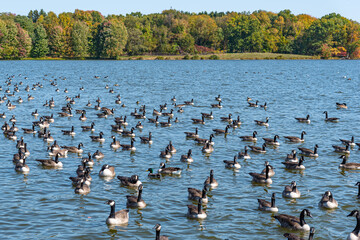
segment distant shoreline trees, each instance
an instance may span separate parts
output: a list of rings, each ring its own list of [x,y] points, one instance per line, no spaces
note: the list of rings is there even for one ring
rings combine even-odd
[[[360,57],[360,24],[334,13],[330,14],[318,19],[305,14],[295,15],[288,10],[284,10],[278,13],[264,11],[246,12],[239,13],[234,12],[189,13],[170,9],[160,13],[144,15],[138,12],[124,15],[113,15],[103,16],[100,12],[76,10],[72,13],[67,12],[57,15],[53,12],[33,10],[26,16],[4,13],[0,13],[0,59],[20,59],[30,57],[36,58],[49,57],[73,58],[117,59],[123,56],[129,56],[151,54],[155,55],[166,54],[176,55],[181,54],[234,53],[251,52],[287,53],[320,56],[324,58],[336,57],[356,59]]]

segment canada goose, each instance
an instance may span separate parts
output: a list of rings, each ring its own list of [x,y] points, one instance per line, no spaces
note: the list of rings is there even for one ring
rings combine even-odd
[[[160,122],[161,127],[170,127],[171,126],[170,119],[172,118],[169,117],[167,122]]]
[[[120,180],[120,181],[123,186],[133,187],[137,187],[142,184],[140,180],[139,179],[138,175],[132,175],[131,177],[119,176],[116,177]]]
[[[268,161],[265,161],[265,167],[262,171],[261,174],[265,175],[267,170],[266,170],[268,165],[269,166],[270,166],[268,175],[270,176],[268,177],[273,177],[275,174],[274,167],[271,165],[270,165]]]
[[[215,132],[215,134],[226,134],[224,135],[228,134],[229,125],[228,127],[228,124],[225,128],[225,130],[219,129],[213,129],[213,132]]]
[[[177,152],[175,151],[177,151],[175,147],[173,146],[172,141],[169,141],[169,143],[166,148],[166,150],[167,148],[169,152],[173,154]]]
[[[191,101],[184,101],[184,104],[187,105],[194,105],[194,101],[192,98]]]
[[[319,203],[319,206],[323,208],[332,209],[333,209],[338,207],[338,202],[333,198],[333,194],[329,191],[326,191],[322,197]]]
[[[304,239],[299,237],[296,235],[292,233],[285,233],[283,236],[287,238],[289,240],[304,240]],[[313,240],[313,237],[315,232],[315,228],[313,227],[311,227],[310,230],[310,232],[308,240]]]
[[[110,143],[110,147],[116,150],[117,149],[121,147],[120,142],[116,140],[116,137],[115,136],[111,136],[111,137],[113,140],[111,144]]]
[[[214,147],[211,145],[209,141],[207,141],[203,147],[202,150],[203,153],[208,153],[208,154],[213,152],[214,151]]]
[[[244,141],[248,141],[255,142],[257,141],[256,134],[257,136],[257,132],[255,131],[254,131],[252,136],[240,136],[239,138],[243,139],[241,140]]]
[[[205,118],[203,115],[201,119],[192,118],[191,120],[192,120],[194,124],[205,124]]]
[[[161,178],[161,177],[160,173],[154,173],[154,170],[152,168],[148,168],[148,170],[145,170],[149,172],[148,177],[151,178]]]
[[[100,131],[99,136],[90,136],[91,140],[97,142],[102,142],[100,143],[105,142],[105,138],[103,136],[103,132],[101,132]]]
[[[355,146],[356,145],[354,141],[354,136],[352,136],[351,140],[339,139],[343,144],[351,146]]]
[[[195,132],[184,132],[187,138],[193,138],[191,139],[195,138],[198,138],[199,137],[198,132],[198,128],[195,128]]]
[[[346,155],[343,155],[339,157],[343,159],[343,160],[341,164],[340,163],[339,168],[347,169],[352,170],[359,170],[360,168],[360,163],[351,163],[353,162],[348,163],[347,160],[348,160]]]
[[[195,141],[199,144],[206,144],[206,142],[209,142],[210,145],[214,145],[214,141],[213,143],[212,138],[214,138],[214,134],[210,134],[209,139],[207,139],[195,138],[194,141]]]
[[[307,115],[306,118],[295,118],[298,122],[303,123],[308,123],[309,124],[311,122],[310,117],[310,115]]]
[[[189,149],[187,154],[185,155],[181,155],[180,161],[185,162],[189,162],[187,163],[193,162],[192,154],[192,150],[190,149]]]
[[[309,157],[317,157],[319,156],[317,152],[317,150],[319,146],[316,144],[314,148],[314,150],[309,149],[305,148],[298,148],[301,152],[302,155]]]
[[[116,173],[115,174],[115,169],[114,167],[107,164],[104,164],[99,172],[99,176],[102,177],[115,177]]]
[[[254,102],[256,103],[248,102],[250,108],[251,107],[258,107],[258,101]]]
[[[80,194],[84,194],[84,195],[88,194],[91,190],[89,185],[85,184],[86,180],[84,176],[80,181],[78,185],[76,187],[74,191],[75,193]]]
[[[167,167],[166,168],[165,163],[161,162],[163,163],[160,163],[160,167],[158,171],[159,173],[163,174],[176,175],[180,175],[182,170],[180,169],[182,168],[174,167]]]
[[[128,150],[133,152],[136,151],[136,147],[134,145],[135,140],[136,142],[135,138],[131,138],[131,140],[130,145],[126,144],[121,144],[122,150]]]
[[[152,138],[152,134],[153,133],[149,132],[149,136],[147,137],[140,137],[141,141],[141,143],[143,143],[148,144],[146,143],[151,144],[153,143]]]
[[[207,215],[204,210],[203,212],[202,205],[202,200],[201,197],[198,201],[198,205],[197,206],[191,205],[187,205],[188,209],[187,216],[188,218],[199,219],[204,219],[208,216]]]
[[[104,154],[98,150],[91,156],[94,158],[98,160],[104,158]]]
[[[223,107],[220,101],[219,100],[218,104],[211,104],[211,107],[214,108],[222,108]]]
[[[71,130],[61,130],[64,136],[65,135],[75,136],[76,134],[74,130],[74,125],[73,127],[72,125]]]
[[[255,173],[253,172],[248,174],[251,176],[252,176],[252,181],[258,183],[272,184],[272,180],[269,175],[269,170],[270,172],[271,167],[270,165],[266,165],[266,168],[265,175],[263,174]]]
[[[134,208],[139,208],[139,209],[147,207],[145,202],[142,198],[142,194],[143,186],[141,183],[138,187],[138,196],[132,195],[128,195],[126,196],[127,200],[127,207]]]
[[[301,156],[300,160],[298,161],[300,162],[286,161],[281,163],[284,164],[286,169],[295,170],[303,170],[305,169],[305,165],[304,167],[303,163],[305,160],[304,161],[304,156]]]
[[[55,160],[51,159],[37,159],[35,160],[41,163],[43,167],[54,168],[62,168],[63,166],[62,161],[61,163],[58,159],[60,155],[59,152],[57,155],[56,153]]]
[[[278,209],[275,204],[275,195],[276,197],[275,193],[272,193],[271,202],[269,202],[265,200],[261,199],[257,199],[259,204],[258,208],[260,209],[258,210],[273,212],[278,212]]]
[[[246,145],[244,148],[244,152],[239,152],[238,155],[238,159],[251,159],[251,157],[248,153],[248,148]]]
[[[277,146],[281,144],[276,140],[280,138],[279,137],[278,135],[275,135],[274,138],[263,138],[263,139],[267,145],[273,145]]]
[[[345,154],[350,154],[350,149],[348,144],[346,144],[346,147],[339,146],[333,145],[331,146],[334,148],[334,152]]]
[[[359,235],[360,229],[360,214],[358,210],[354,210],[346,217],[355,216],[357,220],[357,223],[355,229],[348,235],[347,240],[359,240],[360,238],[360,233]]]
[[[254,120],[254,121],[257,125],[269,127],[269,122],[268,124],[269,119],[270,118],[266,117],[266,121],[264,121]]]
[[[259,153],[266,153],[266,146],[267,146],[265,142],[262,146],[263,147],[252,146],[248,145],[248,146],[251,150],[252,152]]]
[[[209,113],[201,113],[201,115],[205,118],[209,119],[213,119],[214,118],[212,112],[212,111]]]
[[[210,170],[210,176],[208,177],[207,178],[204,182],[204,187],[209,188],[216,188],[218,186],[218,182],[215,180],[214,175],[214,171],[212,170]]]
[[[25,134],[36,134],[37,132],[35,129],[35,124],[34,126],[33,124],[31,129],[23,128],[21,129],[23,130]]]
[[[347,109],[347,104],[345,103],[338,103],[337,101],[336,106],[338,109],[344,108],[342,109]]]
[[[188,188],[188,199],[190,200],[199,201],[200,198],[202,201],[202,203],[208,203],[208,198],[206,194],[206,189],[205,187],[201,190],[193,188]]]
[[[23,158],[22,161],[17,162],[15,167],[15,171],[17,172],[21,172],[22,173],[27,174],[30,170],[29,166],[25,163],[26,159],[27,158]]]
[[[227,160],[223,160],[224,164],[225,162],[225,167],[228,168],[237,169],[241,168],[240,164],[236,161],[237,159],[237,155],[235,155],[233,159],[233,161]]]
[[[304,135],[306,135],[306,132],[304,131],[302,131],[300,139],[299,137],[291,136],[284,136],[284,139],[285,137],[288,141],[292,142],[296,142],[296,143],[300,142],[304,142]]]
[[[231,113],[227,116],[229,117],[220,117],[221,121],[225,121],[231,123],[232,121],[232,117],[231,119],[232,115]]]
[[[81,143],[79,143],[78,147],[72,146],[61,146],[61,148],[68,150],[68,152],[81,154],[83,151],[84,150],[80,147],[83,147],[83,144]]]
[[[154,228],[156,231],[156,236],[155,240],[168,240],[168,237],[165,235],[160,235],[161,227],[161,225],[160,224],[156,224],[154,227]],[[175,100],[176,102],[176,99]]]
[[[328,118],[328,113],[329,112],[325,111],[322,113],[325,114],[325,121],[328,122],[339,122],[339,118],[333,118],[335,117],[331,118]]]
[[[301,194],[301,193],[297,188],[296,182],[292,180],[291,185],[286,185],[283,192],[282,191],[282,196],[285,198],[300,198]]]
[[[305,215],[311,217],[312,219],[312,216],[309,210],[307,209],[303,209],[300,214],[300,218],[298,218],[294,216],[283,214],[278,215],[273,217],[279,221],[282,227],[289,228],[295,230],[301,230],[308,231],[310,230],[310,226],[305,222]]]

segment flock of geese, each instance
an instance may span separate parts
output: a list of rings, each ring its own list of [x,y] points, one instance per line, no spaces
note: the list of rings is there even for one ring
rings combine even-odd
[[[76,193],[85,195],[91,192],[92,173],[96,160],[107,159],[101,151],[88,152],[84,154],[84,144],[80,142],[77,146],[59,146],[56,137],[51,134],[51,125],[60,117],[75,118],[77,113],[79,121],[86,123],[89,109],[94,108],[98,118],[107,118],[113,115],[114,123],[111,127],[112,131],[110,149],[135,152],[137,140],[143,144],[152,144],[154,140],[151,132],[146,136],[136,137],[136,131],[146,129],[145,123],[167,128],[180,121],[176,116],[195,104],[194,99],[179,104],[175,96],[170,99],[171,104],[163,104],[157,109],[153,109],[149,115],[146,105],[142,105],[128,116],[115,117],[116,109],[100,105],[102,101],[99,96],[93,104],[90,99],[85,106],[74,109],[76,99],[81,97],[80,93],[85,90],[84,86],[79,88],[79,93],[73,97],[66,96],[64,102],[55,102],[53,98],[49,99],[35,99],[27,93],[27,101],[41,101],[44,108],[53,109],[56,105],[61,105],[61,112],[54,112],[48,116],[40,114],[40,109],[28,114],[36,118],[28,128],[18,129],[16,116],[11,114],[11,110],[24,101],[21,96],[15,97],[20,90],[28,92],[43,88],[43,84],[39,83],[24,87],[22,81],[16,81],[15,76],[11,76],[5,81],[6,87],[1,89],[5,94],[0,99],[0,103],[5,103],[8,110],[0,115],[4,122],[2,129],[5,137],[16,142],[16,150],[14,150],[13,160],[15,171],[25,174],[31,174],[27,159],[31,155],[28,146],[21,134],[33,134],[48,143],[48,152],[49,158],[34,160],[45,169],[52,168],[60,169],[66,164],[61,161],[70,154],[84,155],[74,172],[74,176],[69,177]],[[122,185],[137,190],[137,195],[126,195],[126,204],[127,208],[116,212],[115,201],[110,199],[106,202],[110,207],[110,213],[105,223],[109,225],[118,225],[127,224],[129,220],[129,208],[141,209],[148,206],[142,196],[143,186],[138,175],[126,176],[116,176],[115,167],[105,163],[98,173],[99,177],[107,179],[117,178]],[[197,126],[193,132],[184,132],[186,140],[192,140],[198,145],[202,146],[201,151],[205,154],[211,154],[215,148],[214,138],[219,135],[227,135],[230,129],[235,129],[241,126],[240,116],[233,117],[232,113],[222,117],[214,116],[212,111],[200,113],[202,117],[190,119],[194,126],[204,124],[209,120],[217,118],[224,123],[223,129],[213,129],[208,138],[201,138]],[[208,196],[208,192],[218,187],[224,187],[216,181],[214,170],[211,170],[209,175],[204,181],[202,189],[188,188],[188,199],[196,204],[187,206],[186,216],[191,219],[207,219],[206,204],[211,200]],[[224,167],[231,169],[241,169],[241,164],[237,161],[251,159],[251,153],[265,154],[268,146],[280,146],[279,135],[275,135],[271,138],[261,138],[264,142],[260,147],[250,144],[259,141],[257,132],[253,131],[252,135],[246,136],[240,136],[241,141],[250,142],[244,149],[234,156],[232,160],[224,160]],[[309,231],[308,239],[313,239],[315,232],[315,228],[306,223],[305,218],[312,216],[309,210],[305,208],[301,212],[299,216],[284,214],[272,215],[282,227],[292,230]],[[163,159],[158,169],[147,168],[149,179],[159,179],[167,175],[181,175],[182,168],[168,166],[168,161],[178,151],[171,140],[164,149],[159,153],[159,157]],[[319,156],[318,151],[319,146],[315,144],[313,149],[304,148],[300,147],[290,152],[282,163],[286,169],[297,171],[305,169],[306,158],[315,158]],[[353,138],[340,140],[341,145],[333,145],[334,151],[341,154],[342,161],[339,167],[345,169],[360,169],[360,163],[347,162],[351,147],[360,146]],[[274,168],[267,160],[263,169],[249,174],[253,182],[266,185],[273,184],[272,178],[275,174]],[[89,141],[98,142],[104,145],[106,141],[104,132],[94,130],[97,126],[94,122],[81,126],[81,131],[89,132]],[[263,199],[258,199],[258,206],[259,210],[277,213],[279,209],[276,205],[276,193],[272,193],[270,201]],[[339,206],[331,191],[325,191],[319,202],[319,207],[327,209],[333,209]],[[301,194],[294,180],[289,185],[285,186],[281,197],[293,199],[300,198]],[[357,222],[355,229],[347,235],[350,240],[360,239],[360,211],[354,210],[347,216],[356,218]],[[295,143],[304,143],[306,132],[302,131],[299,136],[283,136],[286,142]],[[190,164],[194,161],[191,148],[187,153],[180,156],[180,161]],[[248,107],[268,109],[267,102],[260,106],[258,101],[253,102],[251,98],[247,98]],[[62,129],[61,134],[75,137],[77,129],[72,126],[67,129]],[[214,98],[216,103],[210,104],[209,108],[223,108],[222,101],[220,94]],[[156,239],[168,239],[168,237],[160,235],[161,225],[157,223],[154,227],[156,234]],[[255,124],[260,126],[269,127],[270,122],[268,117],[263,120],[255,120]],[[328,117],[328,112],[324,111],[324,122],[339,122],[340,118]],[[310,124],[310,115],[303,117],[296,117],[294,121]],[[112,101],[120,107],[126,107],[118,94]],[[60,92],[56,80],[48,80],[56,92]],[[130,117],[136,119],[137,125],[130,127],[126,120]],[[293,233],[285,233],[284,237],[291,239],[302,239]],[[123,144],[117,139],[119,135],[129,139],[127,144]],[[336,103],[337,109],[347,109],[346,103]],[[106,85],[109,93],[114,93],[113,89]],[[68,93],[68,89],[63,89],[63,93]],[[360,198],[360,185],[358,181],[359,193]]]

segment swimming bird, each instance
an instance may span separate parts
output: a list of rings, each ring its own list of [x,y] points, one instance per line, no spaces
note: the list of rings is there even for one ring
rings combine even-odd
[[[163,174],[176,175],[180,175],[182,170],[181,168],[175,167],[167,167],[166,168],[165,163],[161,162],[163,163],[160,163],[160,167],[158,171],[159,173]]]
[[[329,112],[325,111],[322,113],[325,114],[325,121],[328,122],[339,122],[339,118],[334,118],[336,117],[330,118],[328,118],[328,113]]]
[[[309,157],[317,157],[319,156],[317,152],[317,150],[319,146],[316,144],[314,148],[314,150],[309,149],[305,148],[298,148],[301,152],[302,155]]]
[[[266,153],[266,143],[265,143],[261,146],[263,147],[252,146],[248,145],[248,146],[251,150],[252,152],[259,153]]]
[[[282,191],[282,196],[285,198],[300,198],[301,194],[301,193],[297,188],[296,182],[292,180],[291,185],[286,185],[283,192]]]
[[[110,205],[111,209],[110,214],[106,220],[106,224],[111,225],[119,225],[123,224],[128,223],[129,219],[129,210],[127,209],[125,209],[115,212],[115,201],[113,200],[109,200],[105,203],[109,205]]]
[[[248,141],[255,142],[257,141],[256,134],[257,136],[257,132],[255,131],[254,131],[252,136],[240,136],[239,138],[243,139],[241,140],[244,141]]]
[[[343,159],[341,165],[340,163],[339,168],[342,168],[346,170],[360,170],[360,163],[351,163],[353,162],[348,163],[347,161],[348,159],[346,155],[343,155],[339,157]]]
[[[275,135],[274,138],[263,138],[263,139],[267,145],[273,145],[277,146],[281,144],[276,140],[280,138],[279,137],[278,135]]]
[[[116,173],[115,175],[115,170],[114,166],[111,166],[107,164],[104,164],[99,172],[99,176],[102,177],[115,177]]]
[[[300,162],[294,162],[286,161],[281,163],[284,164],[286,169],[295,170],[303,170],[305,169],[305,165],[304,167],[303,163],[305,160],[304,161],[304,156],[301,156],[300,160],[298,161]]]
[[[270,165],[267,165],[266,168],[265,176],[264,174],[261,174],[253,172],[249,173],[250,176],[252,176],[252,181],[257,183],[261,183],[270,184],[272,183],[272,180],[269,175],[270,167],[271,169]]]
[[[165,235],[160,235],[161,227],[161,225],[160,224],[156,224],[154,227],[154,228],[156,231],[156,236],[155,240],[168,240],[168,237]]]
[[[238,159],[251,159],[251,157],[248,153],[248,148],[246,145],[244,148],[244,152],[239,152],[238,155]]]
[[[312,218],[312,216],[309,210],[307,209],[303,209],[300,214],[300,218],[297,218],[297,217],[285,214],[281,214],[273,217],[279,221],[282,227],[287,228],[289,228],[295,230],[299,230],[308,231],[310,230],[310,226],[305,222],[305,216],[308,216]]]
[[[264,126],[268,127],[269,125],[268,121],[269,123],[269,119],[267,116],[265,121],[254,120],[254,121],[257,125]]]
[[[142,184],[140,180],[139,179],[138,175],[132,175],[131,177],[119,176],[116,177],[120,180],[120,181],[123,186],[133,187],[137,187]]]
[[[354,139],[354,135],[353,137],[352,135],[351,140],[341,139],[339,139],[343,144],[351,146],[355,146],[356,145]]]
[[[306,118],[295,118],[298,122],[302,123],[306,123],[310,124],[311,123],[310,116],[311,115],[307,115]]]
[[[208,177],[207,178],[204,182],[204,187],[205,187],[209,189],[210,188],[216,188],[218,186],[218,182],[215,180],[214,175],[214,171],[212,170],[210,170],[210,176]]]
[[[348,235],[347,240],[359,240],[360,238],[360,233],[359,235],[360,229],[360,214],[358,210],[354,210],[346,217],[354,216],[356,217],[357,223],[355,229]]]
[[[333,195],[330,191],[326,191],[322,197],[319,203],[319,206],[325,208],[329,209],[333,209],[338,207],[338,202],[334,199]]]
[[[263,199],[257,199],[259,204],[258,208],[263,211],[276,212],[278,212],[278,209],[275,204],[275,195],[276,197],[275,193],[272,193],[271,202],[269,202]]]
[[[232,161],[228,160],[223,160],[224,164],[225,162],[225,167],[228,168],[237,169],[241,168],[240,164],[236,161],[237,159],[237,155],[235,155]]]
[[[284,138],[291,142],[299,143],[300,142],[304,142],[304,135],[306,135],[306,132],[304,131],[301,132],[301,136],[300,138],[295,136],[284,136]]]
[[[137,196],[133,195],[128,195],[126,196],[127,200],[127,207],[132,208],[137,208],[141,209],[146,207],[146,203],[145,202],[142,198],[142,194],[143,186],[141,183],[138,187],[138,194]]]
[[[202,201],[202,203],[208,203],[208,198],[206,194],[207,191],[205,187],[201,190],[193,188],[188,188],[188,199],[191,200],[195,201],[199,201],[200,198]]]
[[[185,162],[189,162],[187,163],[193,162],[192,154],[192,150],[190,149],[189,149],[187,154],[185,155],[181,155],[180,161]]]

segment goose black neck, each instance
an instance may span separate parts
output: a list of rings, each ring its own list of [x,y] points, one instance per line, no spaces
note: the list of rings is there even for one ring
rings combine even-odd
[[[357,237],[360,231],[360,215],[358,212],[356,215],[357,223],[355,229],[351,232],[354,233]]]
[[[115,218],[115,202],[114,205],[111,205],[111,209],[110,213],[109,218]]]
[[[141,200],[142,193],[142,189],[140,189],[138,195],[137,202],[140,202]]]
[[[303,226],[306,224],[304,217],[305,219],[305,210],[303,210],[300,215],[300,225]]]

